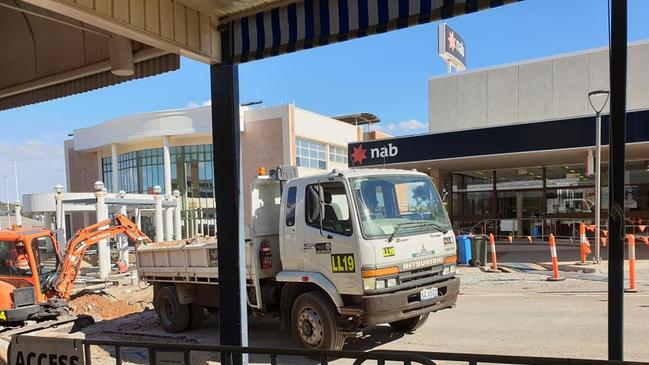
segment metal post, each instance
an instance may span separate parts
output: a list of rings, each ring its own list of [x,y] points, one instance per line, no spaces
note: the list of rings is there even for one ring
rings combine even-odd
[[[595,222],[595,263],[601,263],[601,246],[600,242],[601,218],[601,111],[598,111],[596,118],[596,152],[595,159],[596,163],[595,170]]]
[[[215,197],[217,222],[217,235],[219,242],[225,243],[218,245],[219,302],[220,340],[222,345],[239,346],[247,346],[248,341],[247,326],[247,311],[245,283],[246,279],[243,233],[242,196],[241,192],[242,188],[240,162],[241,157],[240,144],[239,96],[238,83],[238,66],[228,63],[231,47],[230,31],[225,30],[222,34],[222,47],[225,63],[211,66],[212,126]],[[239,354],[231,354],[233,363],[240,363],[246,360]]]
[[[111,263],[110,260],[110,248],[108,240],[103,240],[97,243],[99,270],[99,279],[106,279],[110,272]],[[105,198],[106,194],[103,182],[97,181],[94,185],[95,189],[96,203],[96,213],[97,223],[108,218],[108,209],[105,203]]]
[[[21,213],[22,205],[20,201],[18,200],[14,202],[15,208],[15,223],[17,227],[22,227],[22,218]]]
[[[173,190],[173,194],[176,205],[173,209],[174,215],[174,240],[182,240],[182,233],[181,210],[181,200],[180,195],[181,195],[179,190]]]
[[[612,0],[611,5],[610,91],[609,150],[609,201],[608,214],[609,240],[609,259],[608,268],[609,272],[608,291],[608,356],[609,360],[623,361],[623,302],[624,276],[623,272],[624,252],[625,220],[624,216],[625,136],[626,108],[627,31],[627,0]]]

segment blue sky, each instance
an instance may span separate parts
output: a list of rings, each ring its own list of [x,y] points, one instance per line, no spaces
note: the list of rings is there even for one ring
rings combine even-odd
[[[262,99],[267,106],[283,103],[295,102],[297,106],[327,115],[333,115],[364,111],[375,113],[382,118],[382,129],[396,135],[426,132],[428,119],[427,79],[446,73],[446,66],[437,54],[437,22],[425,25],[240,65],[240,102]],[[120,116],[155,110],[179,108],[202,103],[209,99],[209,67],[187,59],[182,59],[181,70],[152,78],[134,81],[112,87],[26,107],[0,112],[0,122],[5,128],[0,138],[0,175],[8,173],[13,180],[13,160],[18,161],[22,192],[49,191],[54,184],[64,182],[63,141],[74,129],[91,125]],[[448,20],[449,24],[462,35],[466,43],[468,69],[481,68],[599,47],[607,46],[607,0],[526,0],[520,3]],[[629,41],[649,39],[649,0],[629,0]],[[4,188],[0,188],[0,200],[4,200]],[[12,189],[10,200],[16,199]]]

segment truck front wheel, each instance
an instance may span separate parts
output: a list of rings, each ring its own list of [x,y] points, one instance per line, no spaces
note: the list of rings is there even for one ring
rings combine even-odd
[[[328,297],[321,293],[313,291],[305,293],[299,296],[292,307],[291,319],[291,323],[294,335],[304,347],[311,349],[328,350],[342,350],[346,338],[339,332],[336,324],[337,312],[335,308]]]
[[[190,326],[190,310],[189,305],[180,303],[176,290],[174,286],[164,286],[158,291],[154,302],[154,306],[164,330],[171,333],[176,333],[184,331]]]
[[[389,323],[390,326],[395,330],[399,332],[408,333],[413,333],[417,329],[422,326],[427,319],[430,314],[425,314]]]

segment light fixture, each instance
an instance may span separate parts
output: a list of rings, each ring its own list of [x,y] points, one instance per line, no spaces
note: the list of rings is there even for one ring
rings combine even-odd
[[[604,108],[608,100],[609,96],[609,91],[605,90],[596,90],[588,93],[589,102],[594,111],[599,114]]]
[[[94,183],[94,187],[95,191],[99,192],[103,190],[105,185],[104,184],[103,182],[98,180]]]
[[[176,190],[173,190],[172,195],[173,193],[173,196],[177,198],[180,197],[181,194],[179,190],[178,189],[174,189]]]
[[[154,194],[160,194],[162,190],[160,186],[158,185],[154,185],[156,186],[153,186],[152,190]]]
[[[124,190],[120,190],[118,193],[119,197],[123,199],[125,198],[126,192]]]
[[[112,34],[109,39],[109,53],[111,73],[117,76],[121,76],[126,77],[134,75],[134,68],[133,53],[131,39],[114,34]]]
[[[63,193],[64,189],[64,187],[60,184],[58,184],[54,186],[53,189],[55,193],[59,194]]]

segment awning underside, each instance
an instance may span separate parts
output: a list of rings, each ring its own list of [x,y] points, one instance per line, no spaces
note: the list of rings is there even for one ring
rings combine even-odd
[[[179,56],[170,54],[137,42],[130,42],[134,60],[134,75],[126,77],[114,76],[110,70],[109,33],[83,23],[19,1],[7,0],[0,0],[0,5],[5,4],[9,7],[0,6],[0,42],[2,49],[0,58],[0,110],[8,109],[54,99],[88,91],[134,79],[179,69]],[[42,16],[36,16],[29,13],[35,13]]]

